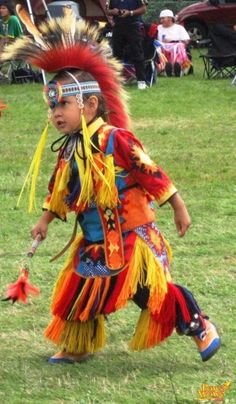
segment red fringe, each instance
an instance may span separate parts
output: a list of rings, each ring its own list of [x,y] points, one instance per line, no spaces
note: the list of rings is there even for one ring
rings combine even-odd
[[[107,303],[104,308],[103,313],[104,315],[109,314],[115,311],[116,309],[116,305],[117,299],[119,295],[125,281],[126,276],[128,272],[128,270],[127,268],[124,270],[119,274],[117,276],[116,284],[114,289]]]
[[[76,310],[73,316],[73,320],[79,320],[81,315],[82,311],[86,309],[90,295],[90,294],[92,290],[92,286],[96,281],[96,279],[94,278],[90,278],[86,279],[85,283],[81,291],[80,297],[79,298],[79,302],[76,308]]]
[[[71,302],[73,302],[77,295],[76,291],[77,292],[79,284],[81,279],[77,274],[73,272],[70,276],[70,277],[60,292],[55,303],[53,305],[53,314],[60,317],[60,318],[65,320],[66,319],[71,307]]]
[[[190,322],[191,318],[185,299],[178,287],[172,283],[168,283],[168,291],[162,304],[161,309],[159,313],[158,312],[152,313],[152,318],[161,325],[161,335],[160,337],[161,341],[171,335],[176,325],[176,304],[178,304],[185,322]]]

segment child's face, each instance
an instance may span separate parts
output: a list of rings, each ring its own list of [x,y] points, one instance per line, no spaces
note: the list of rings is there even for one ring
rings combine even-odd
[[[68,134],[73,133],[77,131],[81,128],[81,111],[78,105],[77,100],[75,96],[66,96],[60,103],[51,110],[52,116],[52,122],[58,131],[64,133]]]
[[[77,100],[76,96],[65,96],[60,103],[51,110],[52,120],[53,125],[57,128],[58,131],[67,134],[71,134],[77,132],[81,127],[81,117],[82,113]],[[87,123],[91,122],[97,115],[98,105],[98,99],[95,95],[91,95],[84,103],[83,112],[85,119]]]

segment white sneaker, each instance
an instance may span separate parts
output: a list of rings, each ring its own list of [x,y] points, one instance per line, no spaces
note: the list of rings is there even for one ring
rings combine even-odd
[[[145,90],[147,87],[147,85],[145,81],[138,81],[137,83],[139,91],[140,90]]]

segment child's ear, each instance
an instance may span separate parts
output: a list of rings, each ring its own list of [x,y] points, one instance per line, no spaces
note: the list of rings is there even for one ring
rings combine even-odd
[[[94,110],[92,111],[96,111],[98,108],[98,99],[95,95],[91,95],[88,99],[87,102],[89,109]]]

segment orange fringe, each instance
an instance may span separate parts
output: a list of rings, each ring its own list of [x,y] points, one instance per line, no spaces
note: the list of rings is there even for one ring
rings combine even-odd
[[[146,309],[141,312],[139,320],[133,337],[129,344],[129,348],[132,350],[141,351],[141,350],[150,348],[161,343],[165,338],[162,337],[162,326],[152,318],[151,313]]]
[[[150,297],[148,302],[148,306],[151,312],[158,312],[160,309],[167,292],[167,282],[163,267],[155,257],[150,249],[143,240],[137,237],[131,259],[130,259],[128,271],[125,281],[116,303],[116,310],[126,306],[128,300],[133,297],[137,290],[138,284],[144,287],[148,287],[150,291]],[[171,259],[171,254],[169,245],[167,249],[169,259]],[[146,275],[144,271],[146,268]]]
[[[46,337],[53,341],[54,343],[59,344],[61,339],[61,336],[65,326],[65,323],[66,321],[59,318],[58,316],[54,316],[51,322],[46,329],[44,333],[45,337]]]
[[[97,278],[96,281],[94,281],[87,304],[86,303],[86,307],[80,315],[79,317],[80,321],[84,321],[88,320],[90,312],[91,309],[97,296],[99,290],[101,286],[102,280],[101,278]]]
[[[55,316],[50,324],[45,331],[45,336],[53,342],[61,347],[61,349],[65,349],[67,352],[78,353],[93,353],[99,350],[104,347],[106,338],[105,333],[104,316],[101,315],[96,318],[85,322],[73,321],[62,321],[59,317]]]
[[[105,283],[104,291],[103,291],[99,305],[96,312],[98,315],[101,310],[105,301],[105,299],[107,295],[108,289],[109,291],[110,282],[110,278],[106,278]]]

